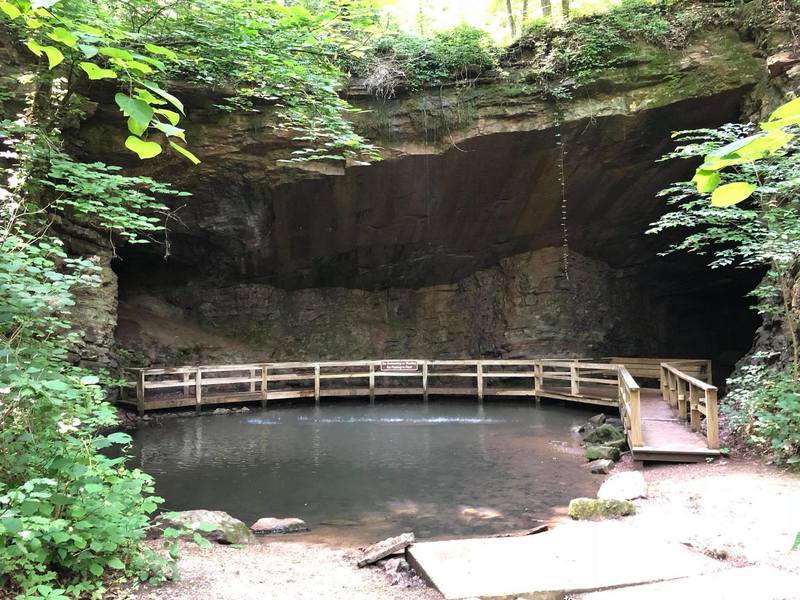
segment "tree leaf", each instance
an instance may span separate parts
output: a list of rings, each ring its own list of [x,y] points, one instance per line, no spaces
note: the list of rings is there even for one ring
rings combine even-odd
[[[109,47],[102,47],[98,49],[99,53],[109,57],[118,59],[123,60],[132,60],[133,58],[132,54],[125,50],[117,48]]]
[[[17,18],[22,14],[20,10],[14,5],[9,2],[4,1],[0,3],[0,8],[9,18],[13,20]]]
[[[94,46],[90,45],[83,44],[79,44],[78,47],[83,53],[85,58],[91,58],[98,54],[98,48]]]
[[[129,128],[135,135],[140,136],[147,129],[154,114],[153,108],[141,99],[131,97],[122,93],[115,94],[115,101],[122,111],[124,115],[130,118],[129,123]]]
[[[184,130],[178,127],[173,126],[173,125],[161,122],[158,122],[154,125],[156,129],[162,131],[166,135],[170,137],[177,137],[185,142],[186,140]]]
[[[697,190],[701,193],[710,193],[716,189],[720,182],[720,174],[716,171],[709,171],[701,169],[698,169],[692,181],[696,183]]]
[[[778,129],[747,138],[751,141],[739,148],[731,154],[749,162],[763,158],[775,152],[788,144],[793,138],[793,136]]]
[[[800,118],[800,98],[797,98],[777,108],[770,116],[769,121],[787,118]]]
[[[57,48],[53,46],[43,46],[42,50],[48,58],[49,68],[51,70],[60,64],[64,60],[64,56],[62,52]]]
[[[180,121],[180,115],[173,111],[166,109],[157,108],[153,110],[156,113],[165,116],[169,122],[173,125],[177,125]]]
[[[188,150],[182,147],[174,142],[170,141],[170,146],[189,160],[195,165],[201,162],[195,155]]]
[[[48,37],[71,48],[77,47],[78,38],[75,34],[63,27],[57,27],[48,33]]]
[[[164,47],[151,44],[145,44],[145,49],[150,53],[164,56],[174,61],[178,58],[176,53],[169,49]]]
[[[125,145],[128,149],[136,153],[143,160],[155,157],[162,152],[162,148],[158,143],[144,140],[136,136],[129,136],[126,140]]]
[[[82,70],[86,72],[90,80],[111,79],[117,78],[117,73],[113,70],[102,68],[95,64],[90,62],[80,62],[79,65]]]
[[[150,81],[142,81],[142,85],[143,85],[169,102],[178,109],[181,114],[185,114],[183,103],[174,96],[170,94],[161,88],[156,84]]]
[[[734,182],[717,187],[712,194],[711,205],[717,207],[727,207],[737,204],[750,197],[757,187],[756,185],[744,182]]]

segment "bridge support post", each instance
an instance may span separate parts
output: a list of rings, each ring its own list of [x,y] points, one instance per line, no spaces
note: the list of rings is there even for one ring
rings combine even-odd
[[[426,360],[422,364],[422,378],[423,398],[424,402],[428,403],[428,364]]]
[[[137,399],[137,408],[139,416],[143,416],[145,412],[145,375],[144,370],[141,369],[137,371],[136,389]]]
[[[570,367],[570,379],[571,395],[576,396],[580,395],[580,388],[579,384],[578,375],[577,365],[573,363]]]
[[[700,432],[700,418],[701,414],[698,407],[700,395],[700,390],[691,384],[689,387],[689,414],[691,429],[694,432]]]
[[[483,370],[483,366],[482,362],[478,361],[476,367],[477,391],[479,401],[483,402],[484,396],[484,389]]]
[[[250,369],[250,373],[249,371],[251,382],[250,380],[249,390],[251,393],[255,393],[256,389],[256,384],[255,380],[256,370],[254,369]]]
[[[315,403],[318,407],[320,403],[320,367],[318,363],[314,367],[314,393]]]
[[[267,408],[268,392],[268,364],[261,364],[261,404],[262,408]]]
[[[185,397],[190,397],[190,387],[189,383],[190,379],[189,374],[188,372],[184,372],[182,376],[184,384],[183,391]]]
[[[199,414],[201,410],[202,398],[202,370],[198,368],[195,375],[195,411]]]
[[[710,389],[705,391],[706,397],[706,428],[707,444],[709,449],[719,449],[719,434],[717,389]]]
[[[369,368],[369,394],[370,404],[374,406],[375,400],[375,367],[374,363],[370,363]]]

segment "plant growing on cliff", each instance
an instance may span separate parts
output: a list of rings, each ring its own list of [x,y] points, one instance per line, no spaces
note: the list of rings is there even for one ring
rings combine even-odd
[[[787,352],[753,357],[762,363],[773,362],[773,367],[751,372],[731,381],[732,390],[726,409],[737,432],[749,443],[770,450],[779,461],[794,462],[800,447],[800,406],[797,394],[800,375],[800,301],[798,297],[798,270],[800,260],[800,101],[795,100],[779,108],[757,129],[752,125],[733,124],[714,129],[679,132],[675,136],[683,145],[664,158],[703,158],[692,181],[679,183],[661,192],[673,209],[662,217],[648,233],[658,233],[675,228],[690,231],[668,251],[685,251],[709,256],[711,268],[730,266],[763,269],[765,274],[759,286],[752,292],[758,309],[768,323],[776,323],[787,343]]]

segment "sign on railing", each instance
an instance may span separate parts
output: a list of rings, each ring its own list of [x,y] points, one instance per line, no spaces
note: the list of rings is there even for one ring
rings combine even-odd
[[[414,360],[386,360],[380,362],[380,371],[385,372],[412,371],[418,371],[419,367],[418,361]]]

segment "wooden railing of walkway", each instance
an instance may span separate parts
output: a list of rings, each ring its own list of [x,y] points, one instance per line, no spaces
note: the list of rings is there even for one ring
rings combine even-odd
[[[650,359],[630,359],[614,357],[605,362],[556,359],[425,360],[417,359],[310,362],[284,362],[143,369],[129,369],[132,378],[124,388],[121,402],[135,407],[140,412],[169,408],[192,407],[199,412],[203,406],[257,401],[265,408],[272,399],[313,398],[318,405],[321,398],[367,396],[374,403],[376,396],[416,395],[427,401],[430,395],[476,396],[480,401],[486,396],[543,397],[618,408],[635,458],[639,455],[654,460],[670,460],[677,456],[685,458],[697,455],[701,414],[706,417],[707,449],[718,448],[716,388],[697,378],[711,373],[709,361]],[[660,389],[640,388],[633,374],[649,379],[660,378]],[[663,432],[687,417],[694,433],[688,439],[679,429]],[[670,406],[678,412],[677,420],[671,412]],[[680,443],[670,445],[677,435]]]

